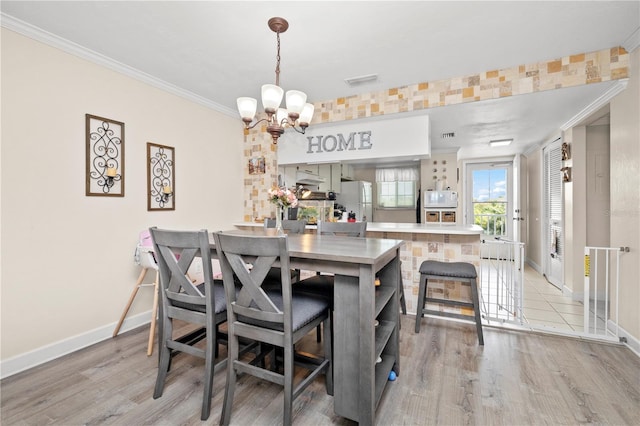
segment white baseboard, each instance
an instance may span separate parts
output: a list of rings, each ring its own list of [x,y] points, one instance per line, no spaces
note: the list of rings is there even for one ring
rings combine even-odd
[[[111,338],[117,322],[112,323],[95,329],[42,347],[8,359],[0,361],[0,379],[2,379],[52,360],[102,341]],[[150,324],[151,310],[150,310],[125,319],[119,333],[123,333],[146,324]]]
[[[607,320],[607,328],[614,336],[616,332],[616,328],[618,332],[618,336],[623,339],[624,345],[626,346],[640,358],[640,340],[629,333],[621,327],[617,327],[615,322],[611,320]]]
[[[539,265],[532,261],[531,259],[527,258],[525,261],[528,265],[538,273],[541,275],[543,274],[542,269]]]

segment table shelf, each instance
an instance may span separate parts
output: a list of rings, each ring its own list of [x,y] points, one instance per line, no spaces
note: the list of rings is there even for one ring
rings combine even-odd
[[[375,407],[377,407],[382,395],[388,381],[389,374],[396,362],[396,358],[391,354],[384,356],[382,362],[377,364],[375,368]]]

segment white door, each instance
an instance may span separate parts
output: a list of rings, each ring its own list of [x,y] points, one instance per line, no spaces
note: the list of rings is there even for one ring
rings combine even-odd
[[[542,262],[543,272],[549,282],[562,289],[563,275],[564,239],[562,177],[562,156],[561,147],[563,142],[559,139],[543,148],[543,182],[544,200],[543,209],[544,213],[543,234],[543,247]]]
[[[466,198],[465,202],[466,210],[466,223],[477,224],[483,228],[483,234],[485,238],[500,238],[513,240],[513,168],[511,160],[483,163],[468,163],[466,169]]]

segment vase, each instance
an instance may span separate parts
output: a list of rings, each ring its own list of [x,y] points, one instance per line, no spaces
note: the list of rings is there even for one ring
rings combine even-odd
[[[276,227],[275,227],[277,235],[283,235],[284,231],[282,225],[282,218],[284,210],[282,206],[278,206],[277,208],[276,217]]]

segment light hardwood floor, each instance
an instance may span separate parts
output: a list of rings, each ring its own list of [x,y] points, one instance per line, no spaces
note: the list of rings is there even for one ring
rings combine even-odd
[[[625,347],[614,345],[484,327],[485,347],[478,347],[474,325],[431,318],[423,318],[421,333],[417,335],[413,332],[414,315],[402,316],[401,341],[401,376],[389,383],[377,411],[378,425],[431,424],[521,425],[532,424],[569,425],[587,423],[621,425],[640,425],[640,359]],[[152,357],[146,357],[147,326],[138,329],[6,379],[0,383],[2,425],[39,425],[50,424],[73,425],[111,424],[120,425],[171,425],[218,424],[225,380],[224,372],[217,374],[214,381],[214,397],[211,416],[207,422],[200,422],[203,360],[182,354],[174,358],[162,398],[154,400],[152,396],[156,373],[157,349]],[[238,382],[232,417],[234,425],[279,425],[282,420],[282,393],[280,387],[246,376]],[[294,425],[353,424],[333,414],[333,398],[326,395],[323,380],[317,380],[294,402]],[[305,340],[304,345],[316,345],[314,332]]]

